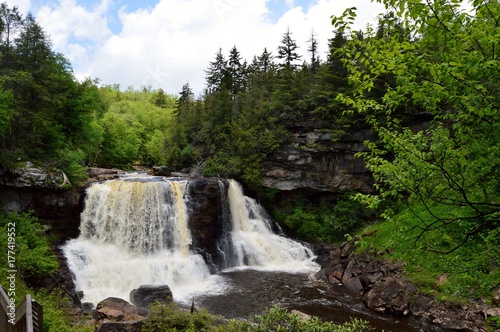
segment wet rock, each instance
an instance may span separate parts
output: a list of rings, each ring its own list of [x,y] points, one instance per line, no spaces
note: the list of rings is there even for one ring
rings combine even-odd
[[[197,178],[189,181],[187,189],[187,194],[190,198],[188,223],[193,239],[193,247],[204,257],[206,262],[211,262],[214,264],[210,264],[211,272],[217,272],[217,270],[225,267],[223,262],[225,258],[221,253],[219,246],[220,240],[228,230],[224,227],[230,227],[228,223],[229,219],[227,213],[229,209],[225,199],[229,185],[228,180],[217,178]]]
[[[354,262],[352,259],[348,264],[343,274],[342,278],[342,282],[346,285],[350,278],[351,280],[353,270]]]
[[[135,289],[130,292],[130,302],[139,307],[147,308],[152,304],[156,302],[167,303],[171,303],[173,298],[172,293],[168,285],[143,285],[136,289]]]
[[[346,287],[351,290],[357,292],[361,291],[363,288],[362,284],[359,278],[360,277],[354,277],[350,279],[345,283],[345,285]]]
[[[102,181],[117,178],[121,175],[125,174],[126,173],[122,170],[118,169],[114,169],[89,167],[87,171],[90,179],[96,181]]]
[[[90,314],[93,309],[93,303],[89,302],[83,302],[82,305],[83,314],[86,315]]]
[[[169,167],[165,166],[153,166],[153,175],[160,176],[170,176],[170,171]]]
[[[382,282],[375,285],[363,298],[363,300],[368,307],[378,312],[394,314],[395,315],[405,316],[409,314],[411,292],[408,290],[412,288],[407,284],[408,282],[392,278],[388,278]]]

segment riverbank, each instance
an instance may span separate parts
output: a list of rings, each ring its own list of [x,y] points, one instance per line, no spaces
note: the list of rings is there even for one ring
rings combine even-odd
[[[422,292],[410,279],[405,269],[406,263],[398,261],[387,259],[385,253],[369,247],[359,253],[361,237],[356,237],[337,246],[326,245],[316,249],[322,253],[322,268],[314,277],[328,282],[332,288],[342,286],[354,293],[360,295],[365,306],[376,312],[394,316],[395,318],[412,316],[423,324],[431,326],[439,326],[445,330],[456,331],[487,332],[489,328],[494,329],[488,321],[488,317],[498,317],[499,311],[498,304],[487,304],[485,300],[471,300],[463,304],[439,301],[435,298]]]

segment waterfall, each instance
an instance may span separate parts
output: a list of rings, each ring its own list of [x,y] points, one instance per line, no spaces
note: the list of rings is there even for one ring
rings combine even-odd
[[[272,231],[272,221],[267,215],[262,207],[253,199],[244,195],[241,186],[235,180],[230,180],[230,184],[228,192],[229,201],[232,224],[231,237],[233,248],[236,254],[237,260],[235,266],[248,266],[281,270],[292,270],[295,268],[300,269],[307,260],[309,258],[313,256],[312,251],[301,244],[297,242],[280,235],[276,234]],[[297,263],[297,267],[292,265]]]
[[[208,263],[200,253],[205,248],[194,248],[193,239],[189,225],[189,184],[187,180],[171,179],[160,177],[127,177],[94,184],[87,189],[85,208],[81,215],[80,236],[76,239],[68,241],[63,248],[70,269],[74,275],[76,288],[84,291],[84,300],[95,303],[109,296],[127,299],[131,290],[145,284],[168,284],[172,290],[175,300],[183,299],[197,292],[215,293],[224,291],[224,283],[218,275],[211,274]],[[291,271],[310,269],[316,266],[312,261],[313,253],[301,244],[273,232],[270,219],[256,201],[243,195],[241,187],[236,181],[230,180],[227,195],[221,182],[222,234],[218,235],[216,247],[223,261],[219,263],[219,269],[242,267]]]

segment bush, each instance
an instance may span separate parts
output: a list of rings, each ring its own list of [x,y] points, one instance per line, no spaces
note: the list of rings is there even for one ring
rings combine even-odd
[[[32,276],[39,277],[55,272],[59,266],[56,258],[51,249],[49,241],[45,234],[43,226],[38,223],[36,218],[27,213],[20,213],[12,212],[12,213],[0,215],[0,246],[12,252],[15,259],[15,267],[24,277],[28,277]],[[0,257],[0,263],[1,269],[5,272],[8,268],[8,258],[5,254]]]
[[[203,309],[198,312],[192,314],[187,311],[181,310],[173,303],[166,305],[159,303],[154,303],[150,308],[150,313],[141,331],[144,332],[169,331],[188,332],[211,331],[216,321],[216,318]]]
[[[433,247],[443,250],[456,247],[459,243],[457,239],[449,234],[450,230],[441,227],[425,233],[419,237],[420,231],[418,227],[422,222],[412,210],[406,209],[387,220],[367,227],[363,232],[362,238],[363,245],[360,250],[367,245],[384,252],[391,252],[388,258],[405,261],[409,278],[417,285],[422,292],[430,294],[443,301],[465,303],[471,298],[479,298],[491,296],[491,290],[498,286],[498,280],[500,280],[500,269],[498,269],[500,253],[500,230],[494,230],[488,234],[468,241],[449,254],[444,254],[430,250],[428,244],[432,243]],[[452,215],[453,211],[443,209],[441,213],[448,213]],[[455,232],[459,230],[451,230]]]
[[[278,211],[274,211],[273,215],[287,226],[297,236],[308,241],[319,242],[334,242],[343,238],[346,233],[351,233],[356,231],[365,225],[372,217],[373,211],[352,198],[352,195],[346,195],[337,200],[333,207],[323,201],[319,204],[307,203],[301,200],[293,206],[290,205],[278,207]]]
[[[82,165],[85,159],[85,155],[83,151],[79,150],[74,150],[67,149],[59,151],[58,162],[59,166],[66,175],[71,183],[74,185],[77,185],[83,182],[88,176],[86,167]]]
[[[189,312],[178,309],[175,304],[164,305],[157,303],[150,307],[151,312],[141,331],[144,332],[169,331],[184,332],[204,331],[217,332],[268,332],[272,331],[293,332],[368,332],[373,330],[365,320],[354,319],[339,325],[323,321],[316,317],[313,317],[309,320],[303,320],[297,315],[292,313],[286,309],[275,307],[269,308],[260,315],[254,315],[253,321],[235,320],[226,321],[211,315],[205,310],[192,314]]]
[[[276,306],[266,310],[263,314],[254,316],[254,323],[243,321],[238,321],[232,320],[224,330],[232,332],[240,331],[251,332],[267,332],[271,331],[294,332],[367,332],[373,330],[365,320],[353,319],[343,324],[335,324],[323,321],[317,317],[313,317],[309,320],[305,320],[293,313],[285,309]]]
[[[42,290],[34,295],[35,299],[43,306],[43,332],[91,332],[94,330],[89,326],[84,326],[78,323],[73,322],[70,317],[70,312],[72,308],[71,301],[60,291],[56,291],[49,294],[46,290]]]

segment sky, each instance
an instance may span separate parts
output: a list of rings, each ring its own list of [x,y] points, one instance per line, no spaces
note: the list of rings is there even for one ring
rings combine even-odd
[[[341,15],[346,8],[357,7],[358,18],[354,25],[356,29],[363,29],[369,22],[374,26],[377,15],[383,12],[382,6],[369,0],[143,0],[139,1],[127,0],[9,0],[9,6],[17,6],[25,16],[30,11],[50,38],[54,51],[61,53],[70,61],[77,79],[98,78],[102,84],[119,84],[122,91],[132,86],[135,90],[147,85],[154,89],[162,88],[166,93],[177,94],[185,83],[189,83],[196,95],[201,94],[205,85],[205,71],[220,48],[227,59],[231,47],[236,46],[243,58],[250,63],[254,55],[260,55],[265,48],[275,55],[284,33],[289,29],[304,59],[311,58],[307,51],[309,39],[313,33],[317,41],[320,58],[326,59],[328,40],[333,37],[331,15]]]

